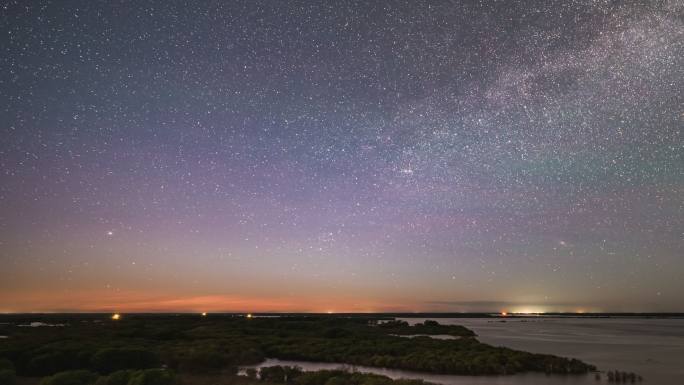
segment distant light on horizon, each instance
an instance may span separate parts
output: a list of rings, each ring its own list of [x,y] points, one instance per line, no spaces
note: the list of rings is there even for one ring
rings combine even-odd
[[[539,306],[522,306],[509,310],[509,313],[516,314],[527,314],[531,315],[536,314],[542,314],[547,313],[549,309],[545,307]]]
[[[121,315],[117,313],[116,313],[111,316],[112,321],[113,320],[119,320],[121,319]]]

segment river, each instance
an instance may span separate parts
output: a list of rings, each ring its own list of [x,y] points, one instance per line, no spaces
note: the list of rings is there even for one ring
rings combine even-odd
[[[616,370],[634,372],[644,377],[644,385],[670,385],[684,382],[684,319],[587,318],[528,317],[503,319],[470,318],[436,319],[443,324],[461,324],[475,331],[480,341],[497,346],[503,346],[538,353],[545,353],[576,358],[595,365],[601,370]],[[581,376],[547,376],[543,374],[521,374],[510,376],[472,376],[438,375],[400,370],[355,366],[355,370],[380,374],[393,378],[415,378],[447,385],[553,385],[560,384],[571,385],[598,384],[593,375]],[[335,369],[345,365],[340,364],[277,360],[271,359],[253,367],[280,365],[300,366],[305,370]],[[424,322],[419,318],[405,318],[410,323]],[[600,383],[608,383],[604,375]]]

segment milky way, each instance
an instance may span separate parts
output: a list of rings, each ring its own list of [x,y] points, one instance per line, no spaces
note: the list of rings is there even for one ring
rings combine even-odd
[[[634,1],[567,1],[329,2],[231,1],[0,1],[0,169],[0,311],[74,310],[443,311],[682,311],[684,264],[684,108],[684,1]]]

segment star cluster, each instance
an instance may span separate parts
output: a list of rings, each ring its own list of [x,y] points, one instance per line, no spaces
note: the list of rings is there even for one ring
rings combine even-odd
[[[592,310],[681,311],[684,267],[684,149],[681,134],[684,112],[684,4],[679,0],[639,1],[287,1],[68,1],[5,1],[0,2],[0,179],[0,311],[73,310],[499,311],[529,308],[567,311]]]

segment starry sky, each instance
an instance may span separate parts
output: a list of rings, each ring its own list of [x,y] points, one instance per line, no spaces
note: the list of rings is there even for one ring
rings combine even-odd
[[[0,312],[44,311],[684,311],[684,68],[684,1],[533,0],[519,1],[175,1],[33,1],[1,0],[0,11]]]

